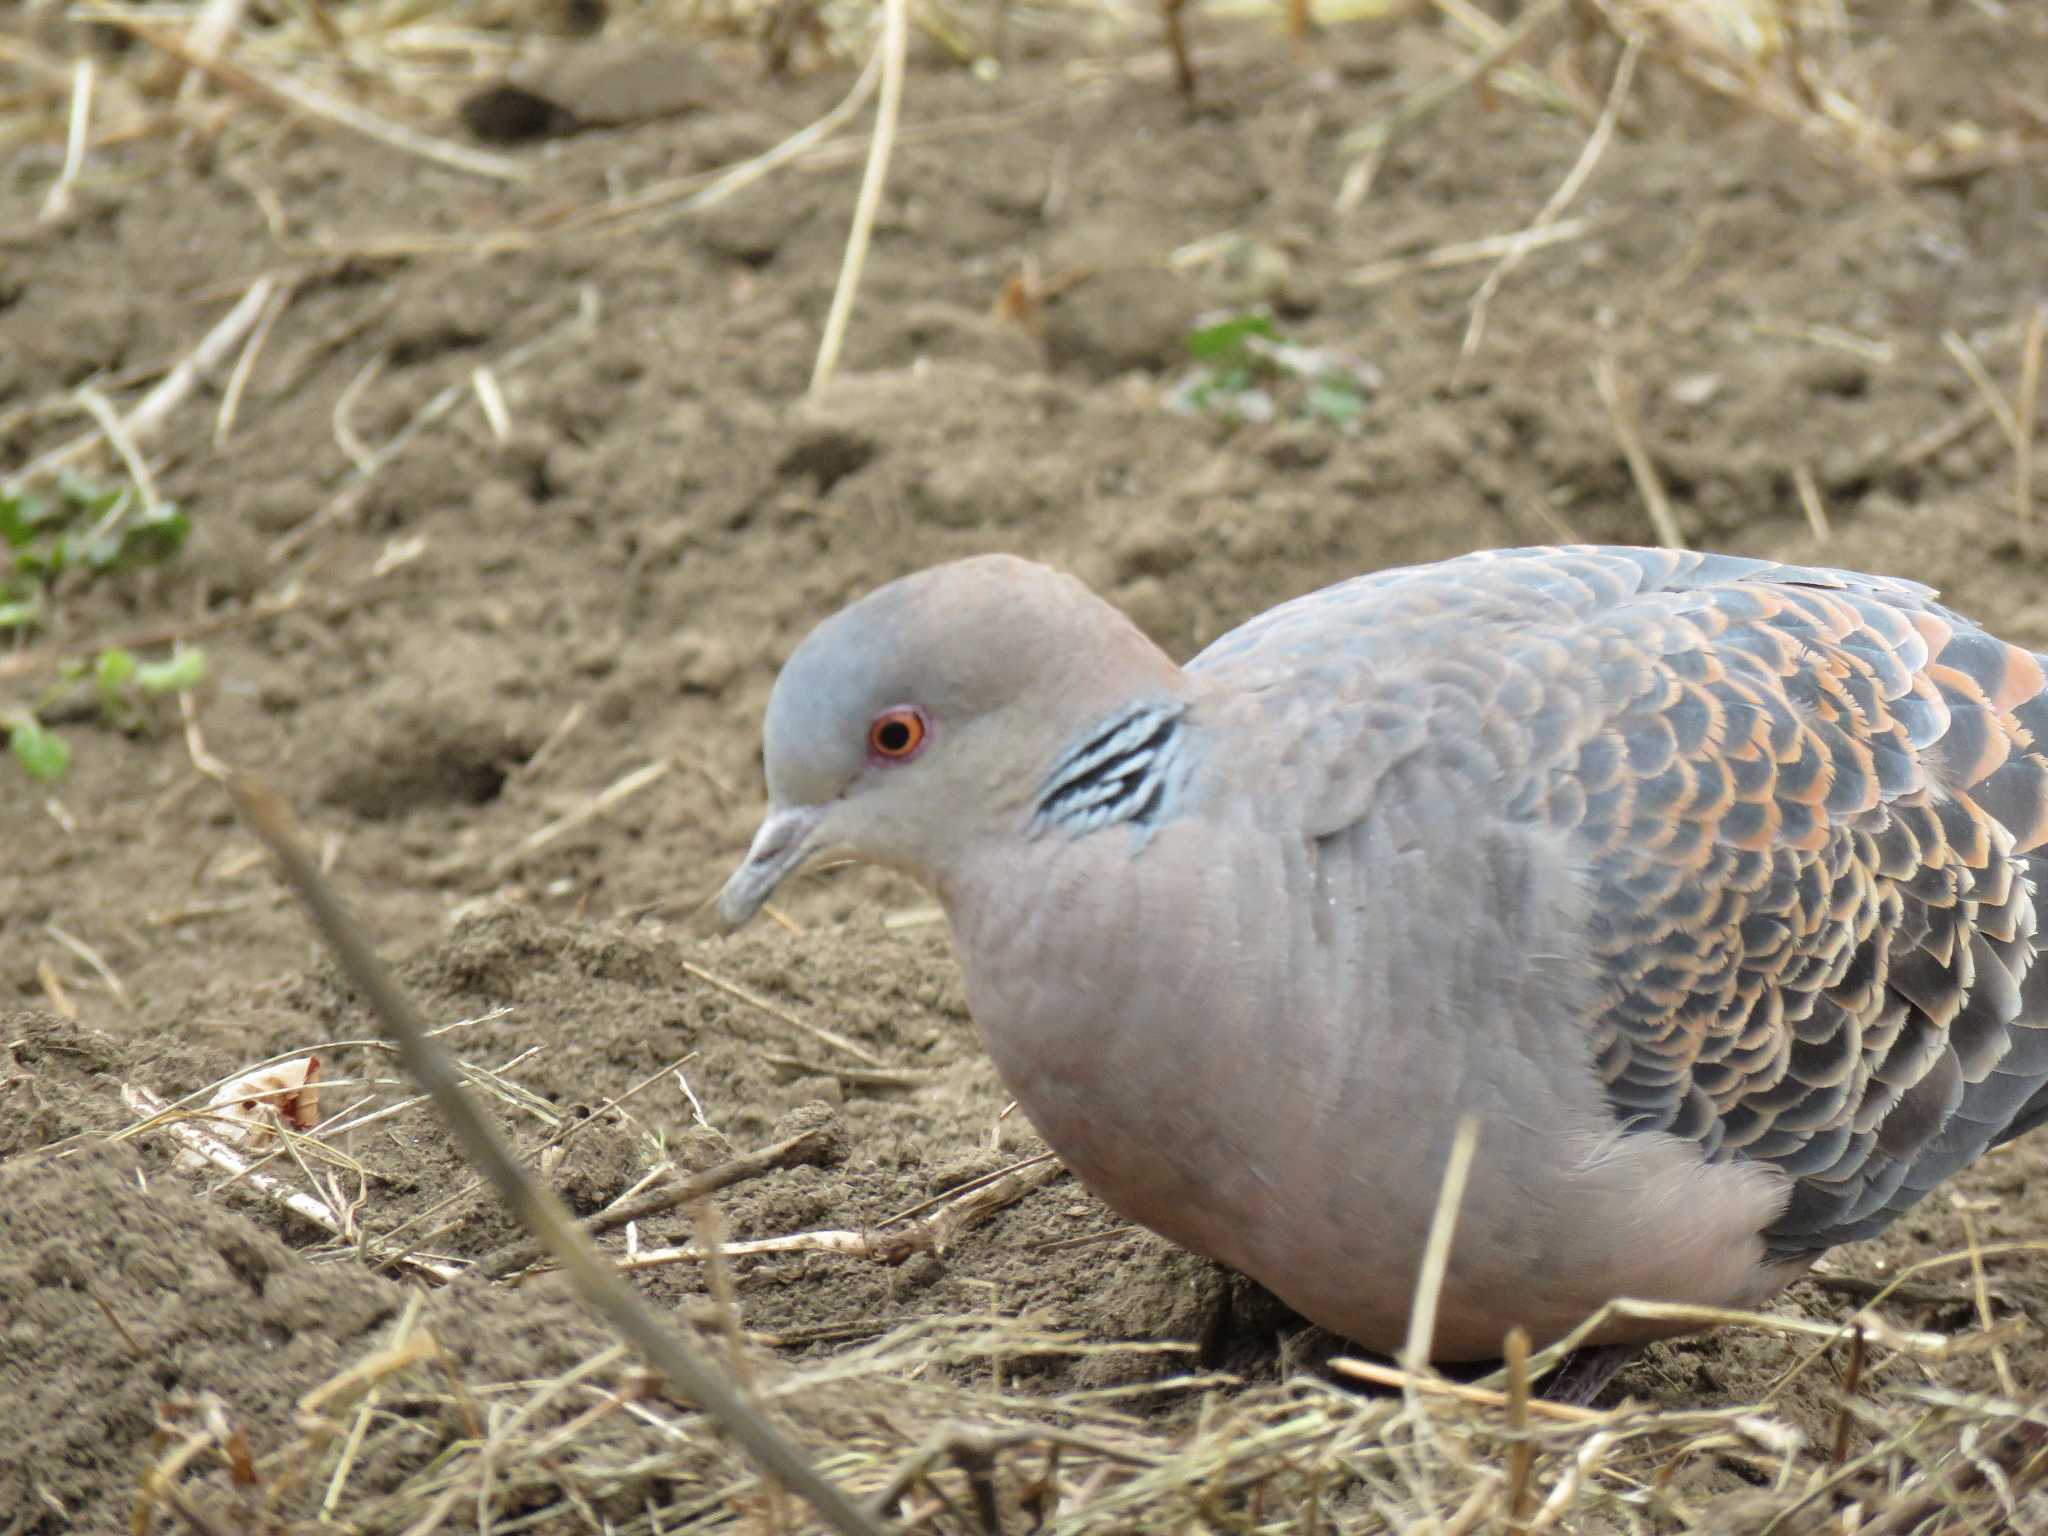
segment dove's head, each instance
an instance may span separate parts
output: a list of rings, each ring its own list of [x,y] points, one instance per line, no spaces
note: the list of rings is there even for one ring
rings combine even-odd
[[[784,879],[815,858],[829,854],[894,867],[934,887],[968,850],[1021,835],[1034,796],[1057,753],[1092,722],[1133,694],[1183,687],[1180,670],[1123,615],[1070,576],[1011,556],[985,556],[943,565],[888,583],[823,622],[797,647],[774,684],[764,722],[764,758],[770,806],[746,858],[718,895],[719,913],[730,926],[748,921]]]

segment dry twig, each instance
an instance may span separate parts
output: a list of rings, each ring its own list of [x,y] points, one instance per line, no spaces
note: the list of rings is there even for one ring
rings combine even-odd
[[[881,91],[870,154],[865,168],[839,278],[821,340],[809,390],[814,396],[826,386],[835,370],[881,200],[900,114],[906,57],[908,0],[884,0],[884,31],[877,48],[882,60]]]
[[[1659,543],[1674,550],[1686,548],[1660,477],[1645,444],[1636,418],[1623,397],[1616,364],[1611,356],[1603,355],[1596,362],[1593,369],[1596,387],[1607,412],[1631,474],[1642,497]]]

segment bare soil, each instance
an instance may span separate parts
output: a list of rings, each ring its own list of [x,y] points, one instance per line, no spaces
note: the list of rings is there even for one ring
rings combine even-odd
[[[575,227],[561,212],[762,152],[830,106],[844,75],[759,81],[749,54],[716,55],[737,88],[693,114],[520,148],[537,174],[507,187],[274,117],[211,143],[157,137],[103,151],[66,223],[19,218],[0,257],[0,462],[20,463],[78,425],[14,410],[93,378],[173,363],[264,272],[293,285],[220,445],[220,376],[178,411],[154,447],[159,488],[192,512],[193,546],[167,571],[68,593],[45,647],[78,651],[126,634],[201,633],[211,668],[199,715],[210,749],[285,786],[347,897],[437,1022],[479,1018],[449,1041],[535,1098],[490,1102],[528,1149],[576,1125],[544,1168],[578,1211],[599,1210],[663,1158],[702,1168],[771,1139],[794,1112],[823,1101],[846,1133],[834,1159],[742,1183],[717,1200],[728,1240],[865,1228],[1039,1147],[976,1046],[947,944],[915,888],[867,870],[830,873],[787,893],[794,925],[710,938],[691,919],[743,848],[759,808],[758,717],[778,664],[810,624],[876,582],[950,556],[1006,548],[1073,568],[1183,656],[1253,611],[1346,574],[1506,543],[1653,538],[1593,369],[1609,357],[1688,541],[1702,547],[1917,575],[2011,638],[2048,650],[2047,562],[2020,547],[2009,444],[1994,423],[1900,456],[1978,400],[1941,339],[1959,333],[2009,391],[2048,244],[2048,179],[2039,162],[1922,184],[1881,183],[1810,149],[1792,130],[1701,99],[1653,68],[1576,209],[1592,226],[1530,257],[1494,299],[1482,347],[1458,366],[1480,263],[1356,284],[1361,267],[1526,226],[1586,144],[1583,121],[1468,96],[1397,144],[1360,208],[1335,214],[1347,133],[1456,56],[1432,28],[1334,30],[1298,69],[1275,33],[1203,24],[1216,53],[1195,111],[1170,94],[1150,48],[1129,69],[1033,34],[995,85],[922,61],[838,381],[804,398],[860,172],[848,157],[798,164],[709,212]],[[376,1034],[167,715],[147,730],[65,722],[76,761],[54,796],[0,771],[0,1082],[0,1533],[124,1526],[166,1405],[215,1393],[260,1453],[290,1442],[297,1398],[373,1347],[417,1282],[365,1266],[274,1205],[178,1169],[161,1135],[108,1145],[129,1083],[175,1098],[273,1053]],[[1093,1339],[1183,1339],[1251,1378],[1329,1350],[1276,1306],[1158,1241],[1116,1223],[1064,1176],[934,1252],[895,1266],[816,1252],[733,1262],[743,1323],[803,1359],[930,1314],[1030,1314]],[[1240,424],[1165,410],[1199,317],[1259,303],[1291,342],[1341,350],[1378,380],[1359,420]],[[513,1235],[426,1113],[414,1110],[351,1136],[363,1229],[476,1261]],[[1906,2],[1865,7],[1892,33],[1882,90],[1925,122],[1980,112],[1987,81],[2048,80],[2048,21]],[[604,1341],[546,1278],[515,1286],[468,1276],[428,1296],[425,1316],[466,1367],[497,1381],[565,1370]],[[1788,1345],[1734,1334],[1656,1348],[1620,1384],[1662,1402],[1736,1403],[1785,1369]],[[1983,1241],[2044,1236],[2048,1146],[2016,1145],[1959,1181]],[[1882,1240],[1833,1255],[1825,1275],[1869,1279],[1964,1242],[1963,1213],[1937,1197]],[[405,1096],[381,1053],[327,1044],[328,1108]],[[1117,1381],[1157,1360],[1012,1361],[1019,1388]],[[1962,1275],[1892,1307],[1904,1327],[1963,1326],[1976,1305]],[[525,840],[645,765],[667,765],[647,786],[530,852]],[[2040,1318],[2046,1270],[1994,1263],[1991,1310]],[[451,386],[458,403],[360,483],[351,453],[386,443]],[[641,1273],[644,1292],[669,1307],[701,1301],[704,1276],[682,1264]],[[2036,1330],[2008,1358],[2022,1387],[2048,1387],[2048,1344]],[[467,380],[492,367],[512,426],[496,437]],[[1833,1318],[1855,1298],[1823,1280],[1780,1305]],[[1834,1411],[1818,1386],[1784,1410],[1824,1438]],[[644,1225],[643,1246],[689,1240],[686,1211]],[[1051,296],[999,314],[997,298],[1022,273]],[[44,178],[26,160],[6,177],[20,209]],[[1801,508],[1801,470],[1825,502],[1826,538]],[[354,1474],[372,1492],[408,1470],[379,1462]],[[98,955],[120,991],[59,940],[59,929]],[[523,367],[507,354],[552,333],[554,348]],[[51,1013],[47,966],[79,1016]]]

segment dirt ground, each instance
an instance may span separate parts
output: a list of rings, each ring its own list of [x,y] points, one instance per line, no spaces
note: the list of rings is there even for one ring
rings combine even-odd
[[[1594,370],[1606,358],[1691,544],[1919,576],[2011,638],[2048,650],[2047,561],[2020,548],[2009,443],[1991,421],[1925,444],[1979,398],[1941,338],[1955,332],[2010,391],[2027,304],[2043,297],[2048,181],[2041,164],[1880,182],[1754,115],[1706,101],[1651,65],[1578,205],[1582,233],[1531,254],[1494,299],[1478,353],[1458,362],[1481,262],[1358,280],[1361,268],[1526,226],[1586,146],[1584,121],[1469,95],[1397,143],[1356,211],[1334,212],[1351,130],[1458,57],[1433,26],[1335,28],[1298,68],[1277,31],[1201,22],[1209,73],[1196,111],[1170,93],[1155,47],[1110,52],[1029,30],[996,83],[922,59],[838,380],[804,398],[861,171],[852,156],[799,163],[709,211],[579,225],[563,211],[759,154],[828,108],[848,86],[844,72],[761,82],[746,51],[720,54],[735,88],[690,115],[512,149],[536,174],[507,186],[254,110],[215,143],[160,135],[103,152],[65,222],[15,221],[0,254],[0,464],[19,465],[79,425],[18,408],[128,370],[130,400],[266,272],[290,285],[221,443],[217,374],[154,442],[158,486],[193,516],[191,548],[167,570],[66,594],[38,656],[132,635],[199,634],[210,661],[199,719],[214,754],[267,771],[291,796],[339,885],[428,1012],[468,1063],[503,1073],[494,1111],[529,1150],[574,1125],[542,1166],[578,1211],[601,1209],[664,1159],[701,1169],[773,1139],[806,1104],[827,1103],[845,1133],[824,1165],[777,1170],[719,1196],[728,1241],[877,1223],[1037,1148],[975,1043],[953,963],[915,888],[869,871],[830,873],[786,893],[793,926],[708,937],[691,916],[740,853],[760,808],[758,719],[777,666],[808,626],[875,582],[946,557],[1005,548],[1074,568],[1181,656],[1273,602],[1351,573],[1499,544],[1654,538]],[[268,1055],[318,1045],[329,1113],[407,1096],[373,1031],[168,715],[131,734],[60,716],[75,763],[52,793],[0,770],[0,1109],[0,1533],[124,1526],[168,1404],[215,1394],[261,1456],[292,1443],[298,1397],[374,1347],[414,1288],[269,1203],[180,1169],[161,1134],[110,1145],[127,1083],[174,1099]],[[1227,1284],[1208,1265],[1115,1224],[1064,1176],[930,1253],[895,1266],[817,1251],[733,1261],[741,1319],[802,1361],[930,1315],[1025,1314],[1092,1339],[1201,1340]],[[2048,18],[1904,0],[1854,9],[1888,36],[1875,87],[1909,129],[1987,112],[1987,81],[2048,81]],[[1261,303],[1288,341],[1343,353],[1369,383],[1361,415],[1242,423],[1167,410],[1201,317]],[[342,1139],[366,1242],[474,1262],[513,1234],[422,1109]],[[516,1287],[468,1276],[430,1295],[425,1316],[466,1368],[497,1381],[567,1369],[602,1340],[546,1279]],[[1782,1342],[1738,1334],[1657,1348],[1620,1385],[1660,1402],[1739,1403],[1784,1368]],[[1825,1319],[1854,1305],[1855,1283],[1964,1242],[1963,1210],[1937,1197],[1881,1241],[1842,1251],[1780,1306]],[[2048,1146],[2016,1145],[1959,1181],[1983,1241],[2048,1237]],[[1216,1362],[1268,1379],[1318,1343],[1242,1285]],[[1013,1363],[1018,1385],[1116,1384],[1157,1360],[1046,1357]],[[1891,1307],[1901,1327],[1962,1327],[1975,1305],[1960,1277]],[[2043,1320],[2040,1260],[1992,1264],[1991,1310]],[[643,1292],[671,1308],[706,1295],[696,1267],[643,1270]],[[2048,1388],[2048,1342],[2034,1330],[2008,1356],[2021,1388]],[[452,386],[454,402],[369,475],[357,467]],[[54,160],[21,155],[4,195],[30,210]],[[653,768],[642,788],[532,845],[626,775]],[[511,427],[501,439],[468,384],[489,366]],[[686,1212],[643,1224],[642,1246],[690,1240]],[[1783,1411],[1823,1436],[1832,1414],[1818,1390]],[[406,1469],[377,1461],[355,1474],[365,1498]],[[0,693],[41,686],[18,658]],[[997,312],[1013,278],[1040,296]]]

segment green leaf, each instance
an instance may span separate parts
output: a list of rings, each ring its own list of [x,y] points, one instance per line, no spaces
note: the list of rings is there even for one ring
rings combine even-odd
[[[35,628],[40,621],[42,610],[40,598],[34,592],[22,597],[0,599],[0,630]]]
[[[129,492],[126,486],[103,486],[73,471],[66,470],[60,474],[57,483],[58,496],[74,517],[81,513],[96,517],[107,513]]]
[[[120,647],[110,647],[100,653],[95,664],[95,681],[102,690],[117,689],[125,686],[135,675],[137,664],[132,652]]]
[[[1363,416],[1366,409],[1366,399],[1353,382],[1340,376],[1320,379],[1311,385],[1306,399],[1309,413],[1337,425],[1347,425]]]
[[[136,675],[137,664],[133,654],[123,648],[113,647],[101,652],[94,665],[94,683],[104,710],[111,715],[118,710],[125,690]]]
[[[46,730],[33,719],[19,720],[12,726],[9,736],[9,749],[31,777],[42,782],[52,782],[62,777],[68,768],[70,757],[69,748],[60,737]]]
[[[1271,340],[1279,340],[1269,316],[1255,312],[1236,316],[1189,333],[1185,342],[1192,357],[1204,361],[1222,361],[1242,364],[1248,338],[1256,336]]]
[[[190,531],[189,518],[173,503],[161,503],[152,511],[145,510],[126,522],[120,531],[117,565],[123,569],[137,565],[162,563],[174,557],[183,545]]]
[[[36,527],[47,514],[45,505],[40,498],[25,493],[18,495],[0,495],[0,540],[13,548],[23,547],[36,536]]]
[[[139,665],[135,672],[136,686],[146,695],[155,696],[180,691],[194,687],[204,678],[206,669],[205,652],[195,647],[176,651],[167,661]]]
[[[114,568],[120,556],[121,542],[118,532],[95,529],[66,533],[56,546],[56,568],[53,575],[67,567],[81,566],[96,573],[104,573]]]

